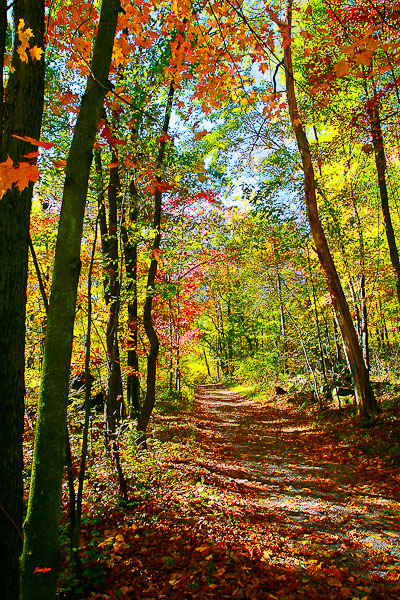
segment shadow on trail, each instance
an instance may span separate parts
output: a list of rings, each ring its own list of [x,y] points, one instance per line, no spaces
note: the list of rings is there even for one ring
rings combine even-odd
[[[107,514],[107,529],[101,536],[101,559],[108,578],[86,596],[87,600],[159,600],[396,600],[400,599],[398,483],[389,469],[377,474],[368,464],[349,456],[307,418],[282,402],[261,405],[220,386],[198,387],[193,414],[169,416],[161,420],[162,434],[178,443],[169,445],[168,454],[157,454],[157,444],[136,460],[148,466],[148,477],[132,479],[132,505]],[[84,545],[97,544],[96,531],[89,527],[84,533]],[[190,444],[190,432],[194,429],[197,444]]]
[[[331,594],[317,597],[348,598],[400,598],[399,496],[395,485],[388,486],[385,476],[371,470],[366,472],[350,456],[345,463],[327,435],[290,408],[274,406],[270,403],[262,406],[219,386],[200,386],[197,391],[195,414],[196,436],[206,453],[195,465],[181,465],[187,469],[204,468],[202,480],[207,485],[219,488],[228,498],[230,516],[235,515],[238,523],[237,539],[246,542],[246,526],[251,525],[251,536],[268,557],[269,564],[281,567],[294,567],[301,570],[312,587],[325,578],[331,589]],[[239,523],[244,524],[242,537]]]

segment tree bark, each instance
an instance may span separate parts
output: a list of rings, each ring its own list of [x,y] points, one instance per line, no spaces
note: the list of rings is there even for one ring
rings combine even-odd
[[[108,373],[108,389],[106,406],[107,424],[107,429],[110,434],[115,432],[116,424],[121,418],[123,402],[122,391],[122,381],[119,351],[118,331],[120,304],[119,246],[118,239],[118,205],[120,201],[120,180],[117,166],[110,168],[110,178],[108,192],[109,213],[108,228],[108,244],[107,267],[108,311],[106,341],[107,347]],[[112,156],[112,163],[118,161],[114,150]]]
[[[156,233],[152,246],[153,252],[150,266],[148,274],[143,320],[144,328],[150,344],[150,348],[147,363],[146,396],[141,412],[138,419],[138,431],[142,432],[146,431],[155,402],[155,396],[157,361],[159,346],[159,341],[158,336],[153,324],[152,309],[155,290],[155,281],[158,264],[156,254],[159,250],[161,237],[162,194],[159,187],[157,187],[154,196],[154,207],[153,228]],[[166,139],[168,132],[175,88],[174,87],[174,82],[171,82],[168,95],[165,115],[159,149],[156,161],[156,170],[157,172],[162,168],[165,153]],[[157,175],[157,183],[161,183],[161,174]]]
[[[395,279],[396,291],[399,304],[400,304],[400,264],[399,255],[394,232],[389,205],[389,200],[386,179],[386,170],[387,166],[378,105],[376,100],[375,105],[369,110],[376,168],[377,170],[382,212],[384,221],[386,236],[389,248],[389,252]]]
[[[292,63],[291,41],[292,0],[289,0],[287,7],[286,22],[281,27],[284,49],[284,61],[287,97],[291,122],[301,156],[304,174],[305,198],[308,218],[317,253],[322,267],[324,271],[333,306],[337,314],[343,339],[349,358],[360,414],[365,417],[374,418],[380,413],[370,382],[369,376],[351,316],[347,301],[340,282],[319,217],[316,195],[314,172],[310,150],[306,134],[301,122],[298,109],[294,83]]]
[[[19,558],[22,548],[23,490],[23,463],[22,446],[25,386],[24,378],[25,322],[29,227],[33,184],[20,192],[15,186],[0,199],[0,424],[0,563],[1,567],[0,588],[0,597],[5,600],[15,600],[19,595]],[[7,1],[1,0],[0,5],[0,154],[1,161],[5,161],[8,155],[16,163],[26,160],[22,157],[33,150],[32,144],[13,138],[13,134],[39,139],[42,119],[44,90],[44,59],[25,62],[21,61],[14,46],[12,65],[16,71],[10,73],[6,92],[3,88],[3,64],[7,23]],[[12,10],[15,30],[21,17],[34,33],[29,43],[44,48],[44,0],[26,0],[16,4]],[[17,39],[15,46],[20,45]]]
[[[134,179],[132,179],[129,188],[129,199],[130,203],[128,216],[131,227],[130,235],[128,235],[126,224],[122,228],[122,235],[124,251],[128,298],[128,333],[127,356],[128,375],[127,376],[127,401],[129,416],[133,419],[138,419],[140,411],[140,387],[139,370],[138,347],[138,307],[137,284],[138,250],[138,204],[139,198]]]
[[[31,484],[27,517],[25,524],[25,541],[21,564],[21,600],[55,600],[59,562],[59,528],[61,513],[61,492],[65,454],[66,423],[70,365],[77,290],[80,268],[80,249],[89,176],[92,160],[92,150],[98,124],[102,114],[105,95],[110,88],[108,77],[120,4],[119,0],[103,0],[91,66],[86,89],[82,99],[67,162],[62,206],[55,255],[53,276],[49,309],[44,361],[39,396],[39,405]]]

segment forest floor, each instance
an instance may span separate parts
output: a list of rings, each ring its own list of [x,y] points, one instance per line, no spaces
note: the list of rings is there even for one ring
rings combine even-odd
[[[398,469],[346,442],[340,442],[325,426],[317,425],[311,415],[282,397],[261,403],[217,385],[199,386],[192,414],[156,417],[160,442],[154,442],[138,461],[136,474],[129,481],[133,493],[129,507],[89,511],[80,544],[86,554],[86,573],[91,577],[101,566],[102,579],[80,598],[153,600],[164,598],[175,600],[198,598],[257,600],[295,600],[320,599],[397,600],[400,595],[400,481]]]

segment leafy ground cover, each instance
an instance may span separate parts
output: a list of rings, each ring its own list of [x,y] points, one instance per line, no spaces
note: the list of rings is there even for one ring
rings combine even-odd
[[[137,454],[133,446],[123,457],[132,494],[128,506],[115,507],[118,488],[109,463],[91,455],[86,492],[86,513],[80,542],[87,585],[84,589],[68,580],[70,570],[67,559],[63,566],[59,598],[116,599],[207,598],[252,600],[261,599],[323,599],[394,600],[400,596],[400,479],[392,454],[389,462],[365,451],[367,438],[359,434],[357,443],[345,435],[348,427],[346,418],[336,424],[329,413],[322,425],[315,424],[315,415],[285,397],[261,403],[219,386],[201,386],[198,391],[192,413],[155,417],[153,438],[147,453]],[[374,443],[377,434],[369,430],[368,435]]]

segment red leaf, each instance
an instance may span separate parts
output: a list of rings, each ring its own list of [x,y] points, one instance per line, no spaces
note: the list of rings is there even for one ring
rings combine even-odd
[[[40,141],[35,139],[28,136],[23,137],[15,134],[11,135],[16,138],[30,143],[34,145],[48,149],[52,148],[55,144],[51,142]]]

